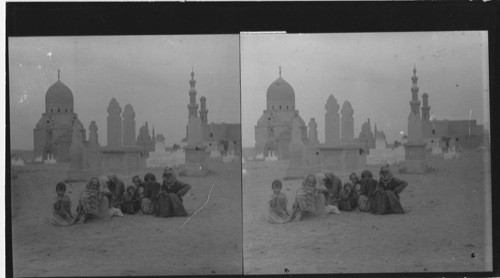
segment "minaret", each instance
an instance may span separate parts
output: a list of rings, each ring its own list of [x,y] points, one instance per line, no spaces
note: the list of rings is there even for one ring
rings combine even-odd
[[[200,103],[201,105],[199,113],[199,116],[203,124],[207,124],[208,122],[208,116],[207,118],[208,110],[206,108],[206,99],[203,95],[200,99]]]
[[[412,99],[410,102],[411,109],[411,113],[420,118],[420,105],[421,103],[418,98],[418,94],[419,88],[417,84],[418,78],[416,75],[417,70],[416,69],[415,65],[414,64],[413,75],[411,78],[413,83],[411,89],[412,95]]]
[[[412,80],[412,85],[411,89],[412,95],[412,100],[408,103],[410,103],[411,109],[410,113],[408,117],[408,142],[412,144],[422,144],[423,134],[422,121],[420,113],[420,106],[421,102],[418,99],[418,93],[419,89],[417,83],[418,78],[416,75],[416,69],[414,65]]]
[[[427,166],[426,157],[426,149],[425,151],[426,144],[423,140],[423,134],[424,132],[422,119],[420,113],[420,102],[418,99],[418,93],[419,89],[417,85],[418,78],[416,74],[416,68],[414,64],[413,75],[411,78],[412,82],[411,93],[412,91],[412,98],[410,102],[411,110],[408,117],[408,121],[407,142],[404,146],[405,150],[405,156],[403,166],[399,171],[402,173],[427,173],[431,169]]]
[[[430,116],[429,112],[431,107],[428,104],[428,97],[429,97],[427,93],[424,93],[422,96],[423,101],[423,105],[421,109],[422,113],[422,120],[427,122],[430,120]]]
[[[198,105],[196,102],[196,96],[197,92],[195,88],[196,81],[194,78],[194,72],[192,68],[191,76],[191,80],[189,81],[190,85],[190,89],[189,94],[190,98],[190,102],[187,106],[189,111],[189,117],[193,116],[194,117],[198,117],[197,113],[198,109]]]
[[[152,133],[152,135],[153,147],[156,141],[154,140],[156,140],[155,137],[156,139],[154,126],[153,124]]]

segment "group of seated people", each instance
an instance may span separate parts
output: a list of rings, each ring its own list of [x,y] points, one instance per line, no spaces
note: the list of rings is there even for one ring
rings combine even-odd
[[[93,177],[88,181],[84,190],[80,195],[78,205],[76,209],[76,216],[73,216],[71,209],[71,201],[69,197],[65,195],[66,190],[66,186],[63,182],[57,183],[56,188],[57,197],[53,207],[53,215],[51,223],[57,226],[66,226],[78,223],[85,223],[94,219],[108,219],[114,215],[124,215],[121,213],[133,214],[137,213],[162,217],[184,216],[188,215],[183,204],[183,196],[191,189],[190,185],[182,182],[177,179],[172,168],[166,168],[163,173],[163,180],[162,184],[158,183],[153,173],[147,173],[144,177],[144,183],[139,176],[135,176],[131,179],[133,184],[125,188],[124,183],[114,175],[97,177]]]
[[[269,208],[268,221],[272,223],[287,223],[291,221],[299,221],[308,216],[322,216],[332,213],[340,213],[340,211],[351,211],[370,212],[374,214],[401,214],[405,212],[400,202],[399,195],[409,184],[405,181],[394,177],[388,164],[380,168],[378,181],[374,179],[373,175],[370,171],[366,170],[362,172],[360,177],[355,173],[350,174],[349,180],[343,184],[341,180],[332,173],[322,173],[315,175],[307,175],[303,181],[301,187],[297,190],[295,200],[290,213],[287,208],[287,199],[285,194],[281,192],[282,184],[280,180],[274,180],[272,183],[272,193],[269,203]],[[325,188],[318,188],[319,185],[324,185]]]

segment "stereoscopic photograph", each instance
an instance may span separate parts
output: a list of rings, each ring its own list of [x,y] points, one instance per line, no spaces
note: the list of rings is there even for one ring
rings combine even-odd
[[[8,53],[11,169],[10,173],[13,276],[126,276],[242,274],[241,149],[239,35],[170,35],[164,36],[21,37],[8,38]]]
[[[492,240],[488,33],[484,31],[442,32],[301,34],[241,34],[241,53],[243,240],[244,274],[251,274],[465,272],[479,272],[492,271]]]

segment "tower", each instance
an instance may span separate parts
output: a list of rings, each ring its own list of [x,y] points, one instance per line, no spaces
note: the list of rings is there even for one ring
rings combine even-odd
[[[412,83],[411,91],[412,93],[412,98],[410,102],[411,109],[410,113],[408,117],[408,142],[419,144],[422,142],[423,137],[423,133],[421,117],[420,110],[420,102],[418,98],[418,93],[419,89],[417,84],[418,78],[416,75],[416,70],[415,65],[413,71],[413,76],[411,77]]]
[[[417,82],[418,78],[416,75],[416,69],[414,65],[412,80],[412,85],[411,89],[412,95],[412,99],[410,102],[411,110],[408,119],[408,142],[404,145],[405,149],[405,160],[402,168],[400,169],[400,173],[425,173],[431,170],[427,165],[426,158],[425,144],[423,141],[423,127],[420,112],[420,102],[418,99],[418,89]]]
[[[421,109],[422,113],[422,120],[423,138],[430,138],[435,136],[432,133],[432,124],[430,121],[430,115],[429,110],[430,112],[430,107],[428,104],[428,97],[429,97],[427,93],[424,93],[422,96],[423,101],[423,105]]]
[[[417,70],[416,69],[415,65],[414,64],[413,75],[411,78],[412,82],[411,93],[412,91],[412,99],[410,102],[411,110],[411,114],[413,114],[420,119],[420,105],[421,103],[418,98],[418,94],[419,88],[417,84],[418,78],[416,75]]]
[[[203,95],[200,99],[200,103],[201,105],[199,113],[199,116],[203,124],[207,124],[208,122],[208,116],[207,118],[208,110],[206,108],[206,99]]]
[[[108,114],[107,121],[107,147],[123,147],[122,128],[122,119],[121,115],[122,109],[116,99],[112,98],[107,109]]]
[[[338,111],[340,107],[337,101],[333,95],[330,95],[325,106],[326,113],[325,114],[325,143],[330,144],[340,144],[340,117]]]
[[[428,104],[428,97],[429,97],[427,93],[424,93],[422,96],[423,101],[423,105],[421,109],[422,113],[422,120],[424,121],[428,121],[430,120],[430,116],[429,112],[431,107]]]
[[[196,81],[194,78],[194,73],[193,68],[191,74],[191,79],[189,80],[190,88],[189,93],[190,99],[190,103],[187,105],[189,113],[188,118],[192,116],[197,118],[198,117],[197,113],[198,109],[198,105],[196,102],[196,96],[197,92],[195,88]]]

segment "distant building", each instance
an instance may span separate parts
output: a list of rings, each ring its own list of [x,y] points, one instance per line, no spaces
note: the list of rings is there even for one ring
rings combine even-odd
[[[137,146],[142,148],[141,153],[141,155],[146,155],[150,153],[148,152],[152,152],[155,151],[155,144],[154,140],[155,138],[154,125],[153,128],[153,138],[149,133],[149,129],[148,124],[146,121],[145,123],[139,130],[139,134],[137,138],[136,143]]]
[[[422,96],[423,101],[423,105],[421,109],[422,113],[422,125],[424,142],[426,142],[428,147],[437,146],[448,148],[452,145],[456,145],[463,149],[474,149],[485,144],[485,141],[488,137],[487,133],[482,125],[477,125],[476,119],[460,120],[435,120],[437,119],[430,120],[430,108],[428,99],[429,95],[425,92]]]
[[[34,130],[34,157],[42,156],[45,160],[48,154],[52,154],[58,163],[69,161],[69,149],[72,142],[72,134],[73,126],[76,125],[82,134],[83,142],[86,142],[86,131],[74,111],[74,101],[72,92],[60,79],[60,73],[58,70],[58,80],[47,90],[45,98],[45,113],[43,113]]]
[[[485,142],[488,137],[487,133],[484,129],[483,125],[477,125],[476,119],[466,120],[435,120],[424,122],[424,128],[426,125],[429,127],[424,129],[424,140],[425,142],[432,145],[437,144],[441,147],[449,147],[452,145],[456,145],[463,149],[474,149],[480,146],[484,146]]]
[[[375,135],[371,130],[371,126],[370,119],[366,119],[368,120],[362,124],[361,132],[360,133],[358,138],[354,138],[356,143],[361,143],[365,152],[368,152],[369,149],[371,149],[375,148]],[[375,133],[377,133],[377,129],[375,124]]]
[[[198,111],[198,105],[196,101],[197,90],[195,88],[196,81],[194,78],[194,71],[191,72],[190,89],[189,93],[190,97],[190,103],[187,105],[188,109],[188,117],[192,116],[200,118],[202,125],[202,141],[204,145],[212,149],[216,148],[224,155],[227,153],[232,151],[236,155],[241,154],[241,123],[208,123],[208,111],[206,104],[207,98],[203,96],[200,99],[200,108]],[[187,141],[188,136],[187,127],[186,125],[186,138],[182,141]]]
[[[223,154],[233,151],[235,155],[241,153],[241,124],[229,123],[231,124],[221,123],[216,123],[206,124],[206,122],[203,126],[203,144],[213,149],[216,147]]]
[[[289,155],[288,147],[291,141],[291,132],[293,119],[297,117],[300,123],[300,127],[302,134],[302,139],[306,144],[307,140],[307,127],[304,121],[299,115],[299,111],[295,109],[295,94],[291,85],[281,77],[281,67],[280,70],[280,77],[270,84],[267,90],[267,109],[263,111],[263,114],[258,121],[255,127],[255,156],[263,154],[265,158],[271,152],[282,159],[288,159]]]

